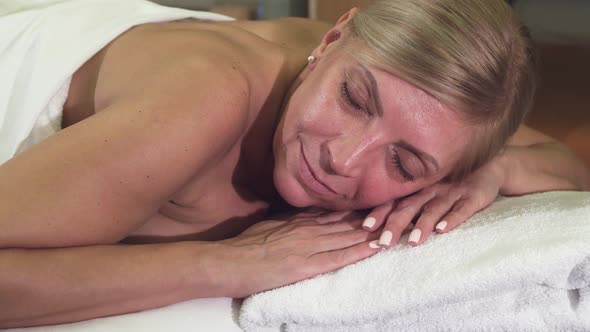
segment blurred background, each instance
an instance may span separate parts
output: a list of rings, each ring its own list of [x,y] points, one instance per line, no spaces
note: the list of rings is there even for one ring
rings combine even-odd
[[[165,5],[197,10],[208,10],[225,14],[240,19],[268,19],[293,16],[308,17],[308,0],[151,0]]]
[[[207,10],[224,13],[239,19],[268,19],[291,16],[310,17],[334,23],[340,15],[352,7],[365,7],[375,0],[151,0],[168,6],[173,6],[196,10]],[[543,42],[590,45],[590,0],[508,0],[532,31],[536,38]]]
[[[531,31],[539,49],[541,81],[534,108],[527,121],[529,125],[566,143],[590,165],[590,0],[514,0],[508,1]],[[290,16],[309,17],[333,23],[346,11],[353,7],[366,7],[375,0],[151,0],[162,4],[200,10],[210,10],[240,19],[269,19]]]

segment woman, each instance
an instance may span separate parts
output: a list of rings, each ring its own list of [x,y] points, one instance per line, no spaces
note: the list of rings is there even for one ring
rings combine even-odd
[[[534,95],[534,76],[530,42],[504,1],[469,2],[455,1],[384,1],[363,12],[352,9],[333,27],[299,18],[264,22],[176,22],[140,25],[117,37],[75,72],[63,110],[63,129],[0,166],[0,247],[1,327],[54,324],[141,310],[199,297],[242,297],[343,267],[395,244],[404,229],[418,216],[409,240],[413,246],[423,243],[431,231],[446,233],[494,200],[497,194],[514,195],[557,189],[589,189],[589,180],[584,166],[559,143],[520,124]],[[289,221],[266,221],[270,212],[290,206],[348,211],[373,208],[365,220],[331,214],[294,215]]]

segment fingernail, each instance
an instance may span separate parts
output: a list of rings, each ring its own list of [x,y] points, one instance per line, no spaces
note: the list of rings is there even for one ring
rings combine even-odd
[[[376,219],[373,217],[369,217],[365,219],[363,223],[363,227],[370,228],[374,226],[376,222]]]
[[[374,240],[369,243],[370,248],[375,249],[379,249],[380,247],[378,243],[378,240]]]
[[[388,231],[384,231],[381,236],[378,243],[380,244],[378,245],[390,245],[392,238],[392,232]]]
[[[442,231],[446,228],[447,224],[447,221],[442,220],[444,221],[439,222],[436,227],[436,229]]]
[[[418,243],[420,239],[421,235],[421,230],[419,229],[414,229],[410,234],[408,241]]]

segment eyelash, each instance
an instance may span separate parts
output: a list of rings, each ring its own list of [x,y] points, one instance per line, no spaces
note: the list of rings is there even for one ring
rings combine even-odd
[[[347,81],[343,81],[341,88],[343,97],[347,100],[348,104],[358,111],[364,111],[362,112],[368,115],[368,112],[365,111],[361,105],[356,102],[352,97],[349,90]]]
[[[415,181],[415,177],[411,174],[404,168],[399,155],[398,152],[394,150],[393,153],[393,162],[395,166],[399,170],[401,174],[404,179],[411,182]]]

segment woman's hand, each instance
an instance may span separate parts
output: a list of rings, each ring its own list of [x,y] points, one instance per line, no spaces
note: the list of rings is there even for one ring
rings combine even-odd
[[[363,227],[372,232],[378,229],[385,223],[379,242],[380,245],[388,247],[394,245],[407,228],[411,226],[412,220],[417,220],[407,242],[414,247],[425,242],[432,231],[439,233],[446,233],[465,221],[475,213],[490,205],[496,198],[504,179],[504,175],[500,166],[492,160],[461,182],[455,183],[437,183],[403,199],[386,203],[374,208],[364,221]]]
[[[363,230],[361,216],[349,213],[343,217],[342,213],[326,214],[315,214],[306,213],[294,216],[286,221],[263,221],[252,226],[238,236],[218,242],[219,256],[216,256],[226,277],[231,278],[226,282],[230,285],[228,296],[239,298],[255,293],[289,284],[340,268],[368,257],[377,252],[379,247],[376,242],[378,235]]]

